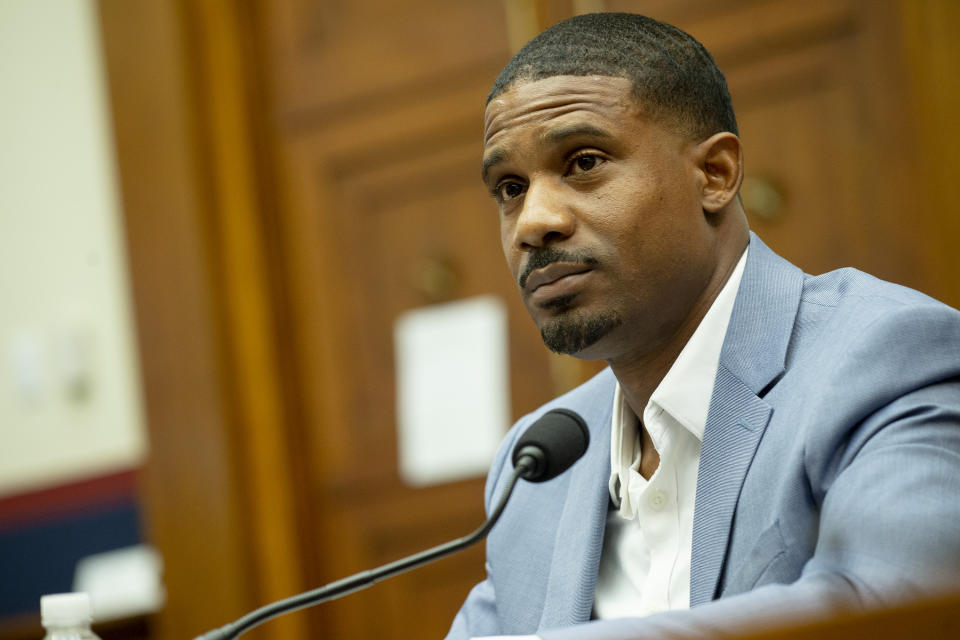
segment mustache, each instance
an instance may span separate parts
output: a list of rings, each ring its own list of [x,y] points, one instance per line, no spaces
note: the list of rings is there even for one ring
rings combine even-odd
[[[518,283],[521,289],[525,288],[527,280],[532,272],[557,262],[591,265],[598,265],[598,260],[587,253],[566,251],[555,247],[545,247],[531,252],[519,278]]]

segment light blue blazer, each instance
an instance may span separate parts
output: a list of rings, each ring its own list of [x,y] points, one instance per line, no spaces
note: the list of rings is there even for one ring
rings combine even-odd
[[[960,574],[960,312],[916,292],[847,268],[816,277],[802,273],[751,235],[750,252],[722,350],[703,440],[695,505],[689,610],[589,623],[609,501],[611,411],[615,379],[609,370],[520,420],[506,437],[490,471],[484,498],[489,510],[511,471],[510,453],[519,434],[547,410],[563,406],[581,414],[589,425],[592,439],[587,453],[566,473],[544,484],[519,483],[507,509],[487,540],[487,578],[472,590],[452,625],[448,640],[499,634],[538,634],[547,640],[653,638],[668,633],[733,632],[743,626],[825,613],[834,608],[878,605],[956,585]]]

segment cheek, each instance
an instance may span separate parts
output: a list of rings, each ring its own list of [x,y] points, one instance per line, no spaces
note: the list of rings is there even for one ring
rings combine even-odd
[[[515,279],[519,268],[519,257],[513,247],[512,237],[513,233],[502,221],[500,226],[501,236],[501,247],[504,258],[511,273]]]
[[[501,218],[500,227],[501,248],[505,257],[509,260],[512,242],[511,243],[512,232],[506,223]]]
[[[593,204],[595,225],[598,231],[607,237],[617,246],[629,246],[643,243],[644,239],[663,223],[664,204],[662,195],[647,182],[637,181],[630,181],[598,194]]]
[[[673,259],[672,253],[690,231],[689,226],[678,222],[680,217],[687,215],[684,195],[670,191],[669,185],[653,180],[636,180],[604,195],[596,222],[596,228],[606,239],[609,247],[627,273],[637,274],[642,280],[659,275]]]

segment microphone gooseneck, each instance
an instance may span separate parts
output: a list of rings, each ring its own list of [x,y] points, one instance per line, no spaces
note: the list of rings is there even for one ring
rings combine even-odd
[[[589,440],[588,430],[581,417],[572,411],[558,409],[546,413],[522,434],[514,448],[512,458],[514,469],[499,500],[484,524],[470,534],[374,569],[362,572],[304,593],[264,606],[224,626],[197,637],[195,640],[233,640],[242,633],[276,616],[337,598],[362,589],[372,584],[461,550],[484,538],[501,516],[519,478],[534,482],[542,482],[557,476],[571,466],[586,450]]]

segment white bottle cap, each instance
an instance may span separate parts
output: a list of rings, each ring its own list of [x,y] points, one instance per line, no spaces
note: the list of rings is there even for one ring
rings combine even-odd
[[[91,622],[91,604],[89,595],[85,593],[64,593],[41,596],[41,607],[42,623],[45,628],[51,625],[58,626],[63,626],[83,624]]]

